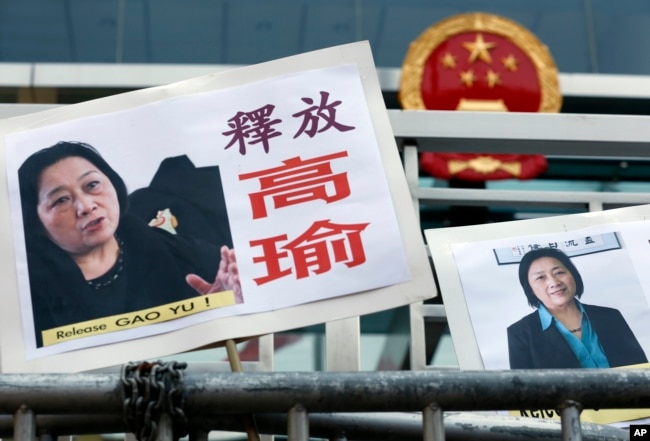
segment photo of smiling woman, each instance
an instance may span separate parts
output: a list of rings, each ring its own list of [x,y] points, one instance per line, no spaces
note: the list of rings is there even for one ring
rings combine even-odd
[[[151,228],[146,222],[129,212],[127,189],[123,180],[92,146],[78,142],[60,142],[33,154],[19,167],[19,180],[34,324],[38,347],[42,346],[41,331],[94,319],[157,306],[203,294],[232,290],[238,303],[242,301],[239,277],[234,252],[230,247],[172,234],[160,228]]]
[[[519,265],[519,279],[529,305],[536,310],[507,328],[510,369],[561,368],[604,368],[646,363],[647,357],[623,316],[617,309],[585,304],[580,301],[584,290],[583,280],[577,268],[565,253],[555,248],[541,248],[525,253]]]

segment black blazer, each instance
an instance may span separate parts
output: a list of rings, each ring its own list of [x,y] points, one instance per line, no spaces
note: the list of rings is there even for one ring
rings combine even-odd
[[[108,295],[101,290],[97,291],[89,286],[78,266],[67,253],[48,240],[28,247],[28,265],[34,323],[38,347],[42,346],[41,331],[85,321],[149,308],[198,296],[199,294],[186,283],[185,276],[190,273],[196,273],[206,280],[214,280],[220,260],[219,247],[197,239],[171,234],[158,228],[154,228],[127,213],[121,217],[117,233],[121,240],[124,253],[123,269]]]
[[[162,161],[149,186],[135,190],[128,195],[129,212],[147,223],[156,216],[158,211],[168,207],[178,220],[177,232],[179,236],[192,237],[220,246],[225,245],[232,249],[232,239],[220,174],[218,166],[196,167],[186,155],[166,158]]]
[[[580,364],[578,359],[555,326],[550,326],[544,331],[541,327],[538,312],[535,311],[507,328],[510,369],[561,368],[581,368]],[[590,320],[592,328],[598,336],[599,341],[611,367],[623,366],[647,362],[647,357],[622,315],[618,310],[612,308],[582,304]]]

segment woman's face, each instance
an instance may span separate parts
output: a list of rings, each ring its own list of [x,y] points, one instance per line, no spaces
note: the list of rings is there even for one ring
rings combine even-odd
[[[83,255],[107,243],[112,239],[119,223],[120,209],[116,191],[108,177],[89,161],[80,157],[69,157],[59,161],[43,170],[38,183],[38,198],[37,213],[50,239],[61,248],[73,255]]]
[[[576,283],[574,278],[570,271],[557,259],[551,257],[542,257],[532,262],[528,272],[528,281],[535,295],[545,307],[551,311],[559,309],[571,303],[576,293]]]

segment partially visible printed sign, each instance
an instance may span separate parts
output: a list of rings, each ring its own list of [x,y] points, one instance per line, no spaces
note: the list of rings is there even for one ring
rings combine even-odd
[[[11,221],[16,265],[3,275],[16,284],[3,292],[2,370],[83,370],[143,357],[166,355],[229,339],[263,334],[388,309],[437,295],[389,123],[367,43],[358,43],[154,88],[2,121]],[[15,335],[22,330],[22,345]]]
[[[523,238],[522,242],[515,243],[514,239],[511,246],[500,248],[495,248],[494,251],[497,261],[501,265],[514,263],[518,263],[525,254],[532,250],[548,247],[561,250],[569,256],[592,253],[612,249],[616,249],[621,247],[616,234],[611,232],[606,234],[569,236],[560,241],[556,240],[536,241],[530,241],[530,238]]]
[[[461,369],[553,369],[598,367],[619,369],[647,367],[650,354],[650,276],[645,267],[650,255],[650,205],[601,212],[472,226],[429,230],[425,232],[445,300],[446,312]],[[601,423],[611,423],[648,417],[648,409],[601,411],[583,411],[581,419]],[[553,410],[521,409],[514,411],[516,415],[545,418],[557,416]]]

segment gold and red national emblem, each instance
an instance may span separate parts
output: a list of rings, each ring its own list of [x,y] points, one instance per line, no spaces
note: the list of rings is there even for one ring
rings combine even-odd
[[[559,112],[562,103],[557,69],[548,49],[529,31],[514,21],[495,15],[483,13],[468,13],[450,17],[426,29],[410,46],[403,64],[399,92],[400,103],[404,109],[531,112]],[[425,152],[421,156],[420,165],[423,170],[438,178],[477,181],[497,179],[531,179],[547,169],[547,160],[541,155],[446,153]]]

